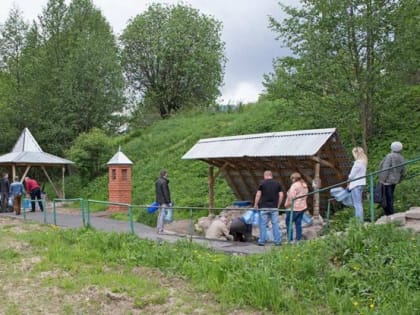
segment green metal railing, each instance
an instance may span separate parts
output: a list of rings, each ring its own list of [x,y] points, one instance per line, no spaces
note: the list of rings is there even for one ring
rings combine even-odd
[[[133,214],[133,210],[132,212],[133,207],[131,204],[114,202],[103,201],[93,200],[88,199],[86,202],[87,214],[87,226],[91,226],[90,217],[90,204],[99,204],[110,205],[123,206],[128,208],[129,218],[130,230],[134,235],[134,229]]]
[[[83,198],[75,198],[73,199],[54,199],[53,202],[53,219],[54,225],[57,225],[56,207],[56,203],[67,202],[79,202],[82,221],[84,227],[86,226],[85,219],[85,215],[83,203]]]
[[[29,202],[30,210],[33,202],[37,203],[40,201],[42,202],[44,210],[43,213],[43,223],[45,224],[47,223],[46,210],[46,200],[42,198],[41,200],[33,200],[29,198],[24,198],[23,197],[22,202],[24,205]],[[23,207],[23,218],[26,219],[26,207]],[[35,207],[36,209],[36,204]]]
[[[292,199],[291,206],[291,218],[289,226],[290,227],[292,223],[293,210],[294,202],[297,199],[323,192],[328,191],[333,188],[342,186],[350,182],[358,180],[364,178],[369,178],[369,187],[370,197],[369,195],[370,201],[370,212],[371,222],[373,223],[375,218],[374,215],[374,202],[373,198],[374,188],[374,176],[383,172],[393,169],[401,167],[406,165],[413,164],[420,161],[420,157],[418,157],[397,165],[381,170],[372,172],[364,176],[359,177],[351,180],[347,180],[327,187],[309,192],[308,194],[296,197]],[[330,203],[328,202],[327,210],[327,214],[329,215],[330,207]],[[291,231],[289,227],[288,235],[290,239],[291,233],[290,235]]]

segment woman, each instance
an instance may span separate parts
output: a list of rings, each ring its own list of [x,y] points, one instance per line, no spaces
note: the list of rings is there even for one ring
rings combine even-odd
[[[296,240],[298,241],[302,239],[302,221],[303,215],[307,207],[307,200],[308,186],[302,178],[300,173],[296,172],[291,174],[290,178],[292,182],[292,184],[287,193],[287,198],[285,203],[285,207],[287,208],[291,207],[292,199],[296,198],[293,203],[293,220],[291,220],[295,223],[296,231]],[[289,230],[291,211],[288,211],[286,215],[286,224],[288,236],[288,240],[291,241],[293,240],[293,230],[289,234]],[[300,198],[296,197],[304,196]]]
[[[363,222],[364,218],[363,210],[362,197],[363,192],[366,184],[366,175],[368,160],[363,148],[359,147],[354,147],[352,151],[353,156],[355,161],[348,177],[349,182],[348,184],[348,188],[351,192],[353,202],[353,206],[355,210],[355,217]]]

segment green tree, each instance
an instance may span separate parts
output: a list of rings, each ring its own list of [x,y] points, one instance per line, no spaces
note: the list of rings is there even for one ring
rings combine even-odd
[[[28,34],[27,47],[24,52],[25,113],[21,113],[26,122],[46,151],[61,155],[65,149],[70,147],[73,140],[81,133],[96,127],[105,129],[112,125],[115,113],[123,110],[124,104],[123,94],[125,85],[119,60],[116,39],[109,24],[90,0],[74,0],[67,6],[63,0],[50,0],[42,12],[37,23],[32,26]]]
[[[81,133],[75,141],[73,146],[67,151],[67,154],[72,161],[74,161],[80,173],[82,179],[82,183],[87,183],[99,175],[101,175],[107,170],[107,162],[112,156],[112,144],[109,137],[101,130],[93,127],[90,132],[85,133]]]
[[[220,94],[219,88],[222,83],[225,63],[224,44],[221,40],[221,23],[211,17],[203,15],[197,10],[185,5],[166,6],[159,4],[152,4],[146,12],[134,18],[123,32],[120,38],[123,49],[122,57],[125,73],[131,89],[140,96],[142,105],[156,108],[163,119],[183,107],[202,106],[210,106]]]
[[[320,123],[331,125],[343,120],[355,142],[361,142],[366,150],[369,138],[378,132],[380,112],[384,111],[383,104],[386,90],[390,88],[390,75],[387,70],[396,57],[392,57],[392,52],[402,55],[398,51],[397,33],[401,22],[405,23],[401,16],[403,6],[415,7],[415,0],[398,1],[390,0],[381,1],[367,0],[307,0],[301,2],[301,7],[297,8],[281,5],[288,17],[280,22],[270,16],[270,26],[278,34],[278,38],[293,52],[294,57],[281,58],[275,62],[275,72],[265,77],[265,84],[269,97],[280,97],[284,95],[303,111],[317,118]],[[404,41],[418,41],[418,28],[411,34],[405,32]]]
[[[23,69],[21,60],[26,44],[26,38],[28,30],[28,25],[24,20],[21,11],[15,4],[10,11],[7,19],[4,24],[0,24],[0,63],[1,79],[0,96],[1,94],[0,105],[1,114],[0,117],[0,127],[3,141],[0,145],[0,151],[5,152],[11,149],[13,142],[20,131],[17,123],[21,117],[18,115],[19,109],[22,109],[22,83]]]

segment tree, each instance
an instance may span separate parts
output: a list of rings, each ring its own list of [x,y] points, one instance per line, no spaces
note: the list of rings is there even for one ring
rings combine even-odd
[[[10,11],[7,19],[4,24],[0,25],[0,70],[1,74],[0,81],[0,93],[1,97],[0,104],[0,127],[3,141],[0,145],[0,151],[4,152],[9,150],[15,138],[21,131],[16,123],[19,118],[18,112],[22,107],[22,83],[23,69],[21,60],[26,44],[26,38],[28,30],[28,24],[24,21],[22,13],[15,4]]]
[[[379,113],[383,110],[384,93],[389,87],[390,74],[386,72],[391,63],[391,46],[395,50],[397,30],[402,19],[395,19],[403,6],[410,4],[414,7],[415,0],[398,1],[392,0],[304,0],[300,9],[281,5],[289,17],[280,22],[271,17],[270,25],[284,44],[292,50],[294,58],[280,58],[275,65],[275,73],[265,77],[265,83],[268,93],[289,92],[288,97],[298,106],[303,104],[303,109],[322,117],[323,122],[334,122],[338,113],[343,116],[353,137],[355,142],[361,141],[364,148],[367,149],[367,141],[377,130]],[[406,40],[414,40],[419,37],[418,29],[410,35],[406,33]]]
[[[67,6],[63,0],[50,0],[47,4],[39,18],[39,23],[34,24],[29,33],[27,49],[25,51],[25,94],[26,112],[32,114],[25,119],[41,143],[46,143],[43,147],[53,153],[59,154],[63,152],[81,132],[86,132],[95,127],[106,128],[114,118],[113,114],[122,110],[124,106],[123,94],[125,85],[119,60],[116,39],[109,24],[90,0],[74,0]]]
[[[181,5],[171,6],[164,6],[160,4],[152,4],[144,14],[135,17],[123,32],[120,38],[123,49],[122,57],[125,73],[132,90],[139,94],[143,105],[155,107],[163,119],[172,113],[184,107],[205,106],[212,104],[220,93],[219,88],[222,82],[225,63],[224,44],[221,40],[221,23],[210,17],[200,14],[197,10],[190,7]]]

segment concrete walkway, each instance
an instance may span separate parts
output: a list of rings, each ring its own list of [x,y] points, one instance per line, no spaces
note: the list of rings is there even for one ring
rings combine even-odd
[[[151,240],[159,242],[175,242],[179,240],[187,240],[195,242],[215,250],[233,254],[250,254],[263,253],[272,250],[277,250],[281,248],[273,246],[273,244],[268,243],[264,246],[259,246],[255,243],[234,242],[224,241],[215,241],[197,237],[192,237],[189,235],[181,235],[165,233],[166,234],[157,234],[155,229],[149,226],[134,221],[134,232],[139,238]],[[90,225],[95,229],[105,231],[127,233],[131,232],[129,221],[121,221],[102,217],[95,215],[91,215],[90,220]],[[23,220],[25,219],[48,224],[54,224],[54,218],[51,210],[47,209],[45,216],[43,212],[38,211],[34,212],[26,212],[18,216],[13,213],[0,213],[0,216],[4,216],[11,217]],[[79,228],[83,227],[83,222],[80,214],[72,214],[56,213],[56,225],[65,228]]]

